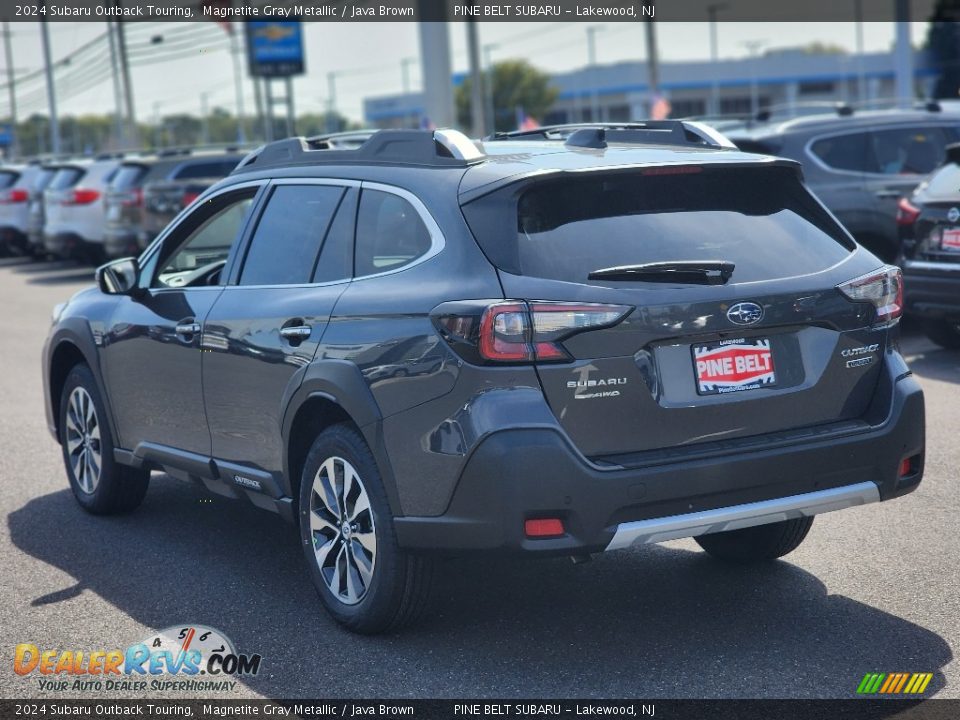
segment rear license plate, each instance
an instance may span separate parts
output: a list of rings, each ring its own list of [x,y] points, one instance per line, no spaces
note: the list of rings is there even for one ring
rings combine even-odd
[[[941,239],[941,249],[945,251],[954,252],[960,252],[960,228],[947,228],[942,230]]]
[[[763,338],[742,339],[742,338],[696,345],[692,346],[694,371],[697,384],[697,392],[702,395],[720,394],[774,386],[777,382],[769,339]]]

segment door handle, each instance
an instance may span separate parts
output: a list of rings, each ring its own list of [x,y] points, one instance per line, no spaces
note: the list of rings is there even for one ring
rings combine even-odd
[[[312,328],[307,325],[296,326],[284,327],[280,329],[280,335],[292,343],[299,343],[309,338],[312,332]]]
[[[177,324],[175,330],[178,335],[183,335],[185,336],[198,334],[201,329],[200,323],[187,321],[188,322],[182,322]]]

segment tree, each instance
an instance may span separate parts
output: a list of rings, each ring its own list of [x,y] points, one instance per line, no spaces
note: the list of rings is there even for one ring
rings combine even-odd
[[[847,50],[843,46],[833,43],[827,43],[819,41],[815,41],[803,46],[804,53],[812,55],[847,55]]]
[[[952,8],[957,4],[948,0],[939,0],[936,6],[928,28],[927,39],[927,47],[934,65],[938,71],[938,77],[934,91],[934,98],[957,99],[960,92],[960,29],[956,20],[956,10]]]
[[[541,119],[557,99],[559,91],[550,84],[550,76],[523,60],[509,60],[494,64],[492,69],[493,83],[493,101],[496,131],[507,131],[516,129],[516,109],[521,107],[526,115]],[[456,90],[455,97],[458,121],[462,127],[471,127],[470,103],[472,82],[469,75]]]

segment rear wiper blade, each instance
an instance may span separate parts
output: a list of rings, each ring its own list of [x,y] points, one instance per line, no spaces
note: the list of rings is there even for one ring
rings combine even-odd
[[[735,266],[734,262],[715,260],[706,260],[702,261],[681,261],[659,262],[603,268],[591,271],[587,277],[591,280],[602,279],[647,282],[674,282],[692,284],[705,284],[710,285],[725,284],[732,276]]]

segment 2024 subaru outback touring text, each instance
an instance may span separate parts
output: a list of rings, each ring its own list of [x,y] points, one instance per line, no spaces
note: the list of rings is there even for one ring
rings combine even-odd
[[[924,468],[923,394],[898,351],[896,331],[902,303],[901,274],[859,246],[803,185],[798,164],[739,152],[724,137],[698,124],[666,121],[602,127],[556,127],[499,136],[476,143],[453,131],[379,131],[351,150],[325,139],[288,139],[263,146],[178,216],[139,258],[114,261],[97,270],[97,284],[56,309],[43,360],[49,427],[60,443],[70,484],[80,505],[91,513],[129,512],[144,499],[151,470],[159,469],[271,510],[298,524],[309,571],[324,606],[343,626],[366,634],[398,628],[422,611],[438,555],[500,550],[584,558],[591,553],[692,536],[709,554],[730,562],[779,558],[802,543],[815,514],[897,497],[917,488]]]

